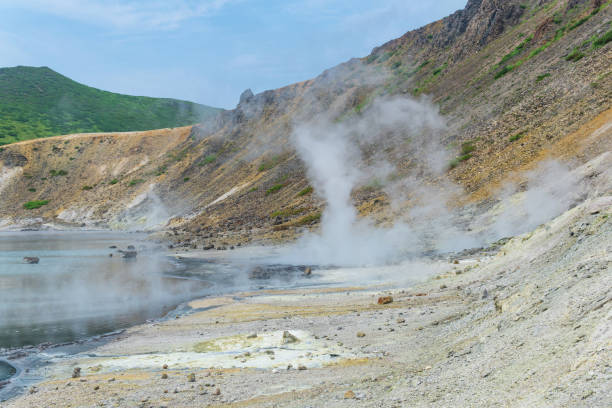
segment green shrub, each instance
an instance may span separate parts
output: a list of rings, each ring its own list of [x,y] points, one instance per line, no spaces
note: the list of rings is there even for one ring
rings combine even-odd
[[[281,159],[281,157],[277,155],[268,160],[264,160],[257,169],[261,172],[269,170],[273,168],[277,165],[278,165]]]
[[[298,192],[297,196],[299,197],[307,195],[312,193],[313,192],[313,188],[310,186],[309,186]]]
[[[36,192],[36,189],[34,188],[29,188],[28,191],[32,192]]]
[[[50,174],[52,177],[60,176],[64,176],[68,174],[67,171],[63,170],[52,170],[51,169]]]
[[[266,191],[266,195],[269,195],[277,192],[285,186],[282,184],[277,184],[273,186]]]
[[[568,31],[571,31],[578,27],[590,19],[591,15],[590,15],[583,17],[578,20],[570,25],[568,28]]]
[[[109,184],[114,185],[118,183],[120,181],[117,179],[112,179],[109,183]]]
[[[294,225],[299,226],[310,224],[313,222],[318,222],[321,218],[321,212],[317,212],[303,217],[298,220]]]
[[[583,58],[586,55],[577,48],[574,48],[571,53],[566,56],[565,59],[568,61],[576,62]]]
[[[163,165],[159,167],[158,168],[155,174],[156,176],[160,176],[165,173],[166,173],[167,169],[167,165]]]
[[[279,216],[282,217],[287,217],[301,214],[302,213],[307,210],[304,208],[289,208],[287,209],[279,210],[272,213],[270,215],[271,218],[275,218]]]
[[[471,153],[469,154],[465,154],[458,157],[452,160],[449,164],[449,166],[451,169],[457,167],[459,163],[469,160],[472,156],[473,157]]]
[[[507,74],[507,73],[512,71],[514,67],[510,66],[503,66],[501,70],[494,75],[494,79],[498,79],[502,77]]]
[[[217,155],[215,154],[211,154],[207,156],[206,156],[201,163],[202,166],[208,164],[212,163],[212,162],[216,161],[217,157]]]
[[[395,69],[399,68],[402,64],[402,62],[400,61],[396,61],[391,65],[392,69]]]
[[[50,202],[47,200],[36,200],[34,201],[30,201],[24,204],[23,207],[26,209],[30,210],[37,209],[43,206],[48,204]]]
[[[469,142],[462,143],[462,147],[461,152],[462,155],[466,155],[473,152],[475,150],[475,146],[474,146],[472,141],[467,141]]]
[[[536,82],[540,82],[546,78],[550,77],[551,75],[550,73],[546,73],[544,74],[538,75],[536,79]]]
[[[593,48],[598,48],[602,47],[611,41],[612,41],[612,29],[604,34],[600,37],[594,40],[592,44]]]
[[[82,188],[82,190],[89,191],[87,190],[92,190],[93,188],[93,187],[88,185],[84,185]]]
[[[188,182],[190,179],[190,177],[186,177],[182,180],[185,182]]]
[[[143,183],[145,181],[142,179],[133,179],[135,180],[131,180],[128,184],[129,187],[130,185],[130,187],[135,185]]]
[[[510,137],[509,140],[511,142],[512,142],[516,141],[520,139],[524,136],[525,132],[521,132],[521,133],[516,134]]]

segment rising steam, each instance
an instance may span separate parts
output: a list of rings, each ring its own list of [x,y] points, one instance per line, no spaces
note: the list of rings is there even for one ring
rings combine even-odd
[[[296,125],[291,137],[294,147],[306,166],[308,176],[316,191],[326,202],[319,232],[306,234],[283,255],[285,262],[327,265],[356,266],[388,264],[429,252],[448,252],[481,246],[500,238],[526,232],[567,210],[581,193],[580,180],[566,166],[554,161],[547,162],[527,175],[527,190],[516,193],[518,186],[507,187],[496,212],[479,218],[474,210],[469,211],[453,209],[448,203],[462,193],[462,189],[444,177],[450,154],[441,144],[446,127],[435,106],[425,100],[395,98],[378,99],[362,114],[339,123],[324,115]],[[395,209],[402,209],[392,226],[379,226],[366,217],[359,217],[350,195],[357,187],[380,180]],[[392,181],[396,168],[386,154],[396,154],[394,162],[410,160],[411,173]]]

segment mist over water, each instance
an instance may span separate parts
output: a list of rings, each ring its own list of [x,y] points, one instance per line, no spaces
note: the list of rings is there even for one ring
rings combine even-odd
[[[162,315],[181,302],[204,293],[208,286],[204,281],[178,279],[171,274],[180,272],[178,266],[157,252],[151,244],[141,241],[143,236],[138,234],[50,232],[36,233],[0,233],[0,347],[11,347],[44,342],[63,342],[111,331]],[[139,252],[136,259],[124,259],[110,246],[115,245],[123,249],[132,244],[137,246]],[[22,261],[24,256],[36,256],[40,258],[39,264],[27,264]]]

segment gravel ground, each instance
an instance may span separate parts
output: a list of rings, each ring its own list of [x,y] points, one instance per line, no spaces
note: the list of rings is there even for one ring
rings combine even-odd
[[[612,400],[611,323],[612,196],[604,196],[584,203],[529,234],[513,238],[495,256],[477,255],[457,263],[438,264],[437,274],[414,286],[382,291],[369,287],[268,291],[195,301],[191,306],[202,311],[170,321],[137,326],[106,345],[76,356],[58,357],[39,374],[46,379],[21,397],[2,403],[3,407],[172,407],[217,406],[248,407],[455,407],[459,406],[576,407],[609,407]],[[377,298],[392,295],[393,303],[378,305]],[[75,367],[81,367],[80,378],[70,378]],[[407,263],[405,273],[414,273]]]

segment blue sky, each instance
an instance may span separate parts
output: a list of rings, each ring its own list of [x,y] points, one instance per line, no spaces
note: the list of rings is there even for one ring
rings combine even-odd
[[[208,0],[0,0],[0,66],[30,65],[47,66],[79,82],[110,91],[138,95],[179,98],[225,108],[234,108],[242,91],[250,87],[255,93],[315,77],[324,70],[353,57],[365,56],[373,48],[408,31],[443,17],[465,6],[466,0]]]

